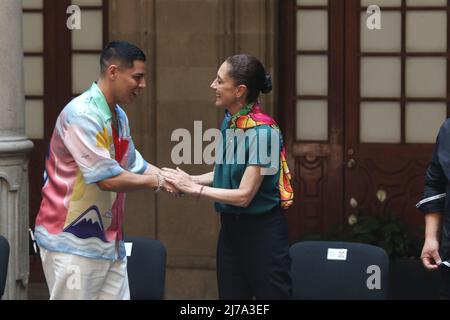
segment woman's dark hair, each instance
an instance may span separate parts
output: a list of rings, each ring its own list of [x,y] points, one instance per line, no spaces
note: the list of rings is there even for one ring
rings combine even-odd
[[[245,85],[248,91],[247,98],[247,102],[256,102],[260,92],[267,93],[272,90],[272,82],[270,74],[265,69],[261,62],[253,56],[245,54],[239,54],[228,57],[226,61],[229,65],[229,75],[234,81],[236,85]]]
[[[113,60],[117,61],[123,66],[129,68],[133,67],[134,60],[146,61],[146,57],[143,51],[134,45],[126,41],[112,41],[104,48],[100,56],[100,60],[101,72],[103,74]]]

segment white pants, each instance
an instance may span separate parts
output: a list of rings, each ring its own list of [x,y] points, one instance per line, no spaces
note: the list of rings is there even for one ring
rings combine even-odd
[[[50,252],[40,247],[40,254],[46,279],[50,294],[50,300],[129,300],[130,296],[127,272],[127,262],[126,258],[114,261],[88,258],[71,254],[56,252]]]

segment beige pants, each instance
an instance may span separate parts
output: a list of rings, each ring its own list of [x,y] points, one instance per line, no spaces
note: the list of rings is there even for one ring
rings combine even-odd
[[[40,248],[41,258],[46,279],[50,294],[50,300],[129,300],[130,296],[127,272],[127,263],[126,259],[114,261],[99,259],[93,259],[66,253],[52,252]]]

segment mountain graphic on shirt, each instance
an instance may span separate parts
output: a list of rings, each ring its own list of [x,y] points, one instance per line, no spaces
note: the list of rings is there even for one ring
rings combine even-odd
[[[97,206],[92,206],[62,231],[70,233],[77,237],[83,239],[94,237],[98,238],[107,243],[105,236],[104,229],[100,213]]]

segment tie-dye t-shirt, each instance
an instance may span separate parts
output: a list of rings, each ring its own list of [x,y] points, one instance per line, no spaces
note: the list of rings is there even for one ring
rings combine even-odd
[[[125,194],[100,190],[96,182],[116,176],[125,170],[141,174],[146,170],[148,164],[134,147],[126,114],[118,105],[115,109],[118,122],[117,131],[112,126],[112,115],[103,94],[95,82],[90,89],[74,99],[65,107],[57,119],[46,160],[41,207],[36,219],[35,236],[38,245],[50,251],[63,252],[94,258],[100,258],[113,260],[125,257],[122,228],[125,200]]]

